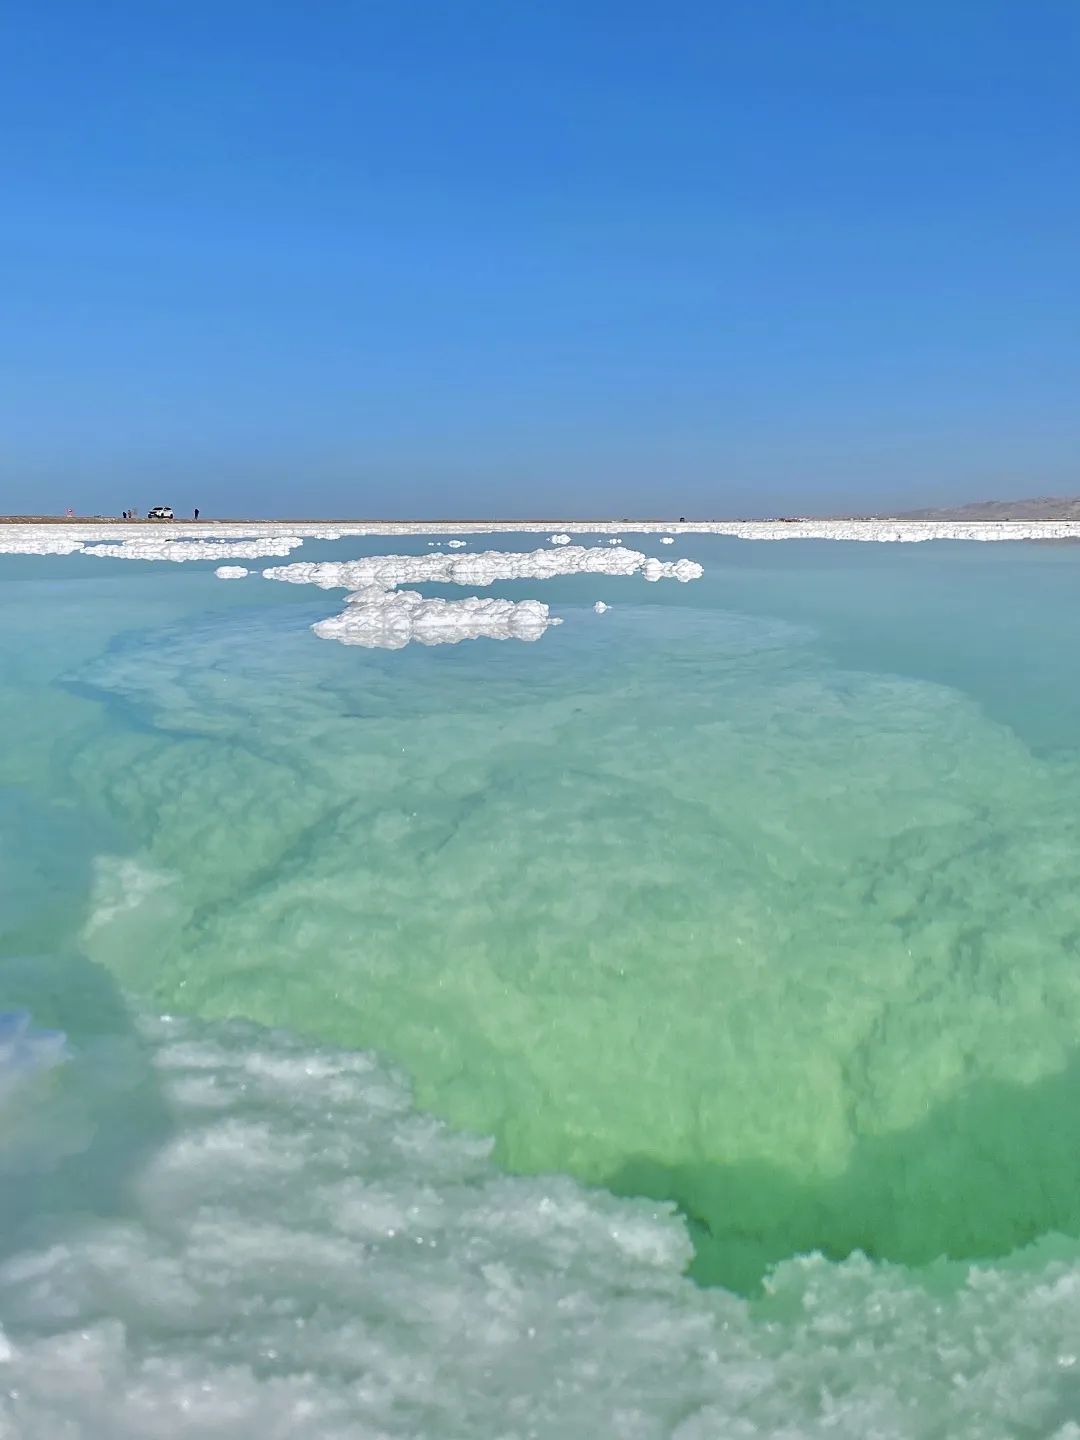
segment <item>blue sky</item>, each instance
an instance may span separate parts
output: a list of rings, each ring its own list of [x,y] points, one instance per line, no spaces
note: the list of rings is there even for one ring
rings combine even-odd
[[[0,511],[113,510],[162,501],[219,515],[721,515],[903,506],[985,496],[1080,492],[1080,6],[1073,0],[872,0],[665,1],[382,0],[320,3],[8,0],[0,113],[4,218],[0,228]]]

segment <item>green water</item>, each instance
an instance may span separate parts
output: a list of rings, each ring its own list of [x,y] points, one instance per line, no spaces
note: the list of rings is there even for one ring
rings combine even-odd
[[[704,563],[705,579],[687,586],[601,578],[505,585],[494,593],[545,599],[566,622],[534,645],[487,642],[383,654],[318,642],[306,626],[337,607],[333,597],[255,581],[226,587],[200,566],[180,575],[87,559],[1,561],[0,823],[17,836],[3,947],[40,954],[63,943],[118,989],[158,1009],[210,1018],[241,1016],[349,1047],[373,1046],[406,1068],[421,1104],[457,1126],[495,1135],[498,1163],[519,1173],[561,1171],[621,1193],[675,1199],[691,1223],[698,1278],[753,1293],[774,1261],[812,1250],[903,1262],[1000,1257],[1052,1231],[1080,1236],[1080,550],[1033,546],[757,544],[702,539],[674,549]],[[355,555],[376,545],[305,546],[304,559]]]

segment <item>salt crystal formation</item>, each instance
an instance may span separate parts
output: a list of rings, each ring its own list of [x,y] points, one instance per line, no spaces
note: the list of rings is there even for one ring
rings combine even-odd
[[[535,640],[557,621],[550,616],[547,605],[534,600],[518,601],[472,597],[459,601],[423,597],[419,592],[398,589],[402,584],[432,582],[448,584],[486,586],[502,580],[593,573],[626,576],[640,573],[649,583],[670,578],[684,583],[702,576],[702,566],[692,561],[665,562],[632,550],[591,548],[566,545],[556,549],[521,553],[490,551],[456,558],[445,554],[373,556],[347,562],[296,563],[263,571],[265,578],[287,583],[350,591],[344,612],[312,626],[318,636],[368,648],[400,649],[413,640],[429,645],[453,643],[474,638]]]

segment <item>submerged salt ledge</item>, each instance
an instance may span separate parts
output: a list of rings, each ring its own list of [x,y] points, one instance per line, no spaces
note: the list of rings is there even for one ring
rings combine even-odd
[[[318,636],[368,648],[401,649],[413,639],[430,646],[477,638],[537,640],[556,620],[550,616],[547,605],[532,599],[518,602],[474,597],[458,601],[425,598],[415,591],[400,591],[401,584],[426,582],[486,586],[501,580],[592,573],[627,576],[640,572],[648,582],[671,578],[684,583],[702,576],[702,566],[692,561],[665,562],[636,551],[620,549],[616,551],[567,545],[557,549],[522,553],[489,551],[461,557],[436,554],[374,556],[347,562],[300,562],[264,570],[264,577],[282,582],[351,591],[344,612],[312,626]]]

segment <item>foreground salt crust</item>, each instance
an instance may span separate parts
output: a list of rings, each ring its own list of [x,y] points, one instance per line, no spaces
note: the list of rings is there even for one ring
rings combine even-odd
[[[547,605],[534,600],[518,601],[472,598],[459,601],[426,598],[414,591],[399,591],[401,584],[426,582],[486,586],[501,580],[593,573],[624,576],[640,573],[650,582],[671,578],[684,583],[701,576],[703,567],[692,561],[665,562],[632,550],[615,551],[566,545],[557,550],[539,550],[524,553],[489,551],[466,556],[435,554],[374,556],[347,562],[300,562],[264,570],[264,577],[286,583],[350,590],[345,611],[311,627],[318,636],[368,648],[400,649],[413,640],[429,645],[453,643],[476,638],[535,640],[558,621],[550,616]]]
[[[974,1269],[928,1286],[904,1271],[855,1258],[835,1266],[815,1256],[781,1265],[763,1305],[693,1287],[680,1273],[690,1253],[685,1229],[668,1206],[620,1199],[560,1177],[510,1178],[492,1165],[488,1141],[455,1134],[414,1110],[407,1087],[373,1056],[312,1047],[279,1032],[165,1019],[144,1021],[138,1050],[127,1036],[99,1039],[97,1065],[160,1095],[168,1123],[146,1141],[119,1213],[96,1214],[68,1195],[66,1215],[52,1206],[6,1237],[0,1272],[0,1434],[26,1440],[295,1440],[408,1440],[467,1435],[479,1440],[564,1440],[568,1436],[618,1436],[628,1440],[926,1440],[1003,1440],[1020,1435],[1075,1440],[1076,1333],[1080,1327],[1080,1263],[1033,1255],[1025,1266]],[[93,1057],[75,1055],[67,1082],[73,1101],[95,1080]],[[97,1135],[82,1163],[114,1164],[107,1135]],[[51,1106],[40,1096],[36,1116],[47,1129]]]

